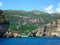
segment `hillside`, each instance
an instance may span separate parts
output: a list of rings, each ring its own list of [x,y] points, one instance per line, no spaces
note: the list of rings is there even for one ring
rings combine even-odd
[[[2,10],[4,11],[3,15],[4,14],[7,20],[8,19],[10,22],[10,28],[12,32],[17,32],[24,35],[28,34],[29,32],[38,28],[38,27],[42,27],[50,22],[51,22],[58,19],[59,17],[60,19],[60,14],[55,13],[57,14],[50,14],[36,10],[29,11],[19,10]]]

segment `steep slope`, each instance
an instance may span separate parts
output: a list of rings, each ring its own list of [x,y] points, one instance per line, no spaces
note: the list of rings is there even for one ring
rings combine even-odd
[[[25,30],[29,30],[29,31],[27,31],[28,32],[37,29],[37,27],[41,27],[44,26],[45,24],[48,24],[49,22],[51,22],[57,19],[60,18],[60,14],[48,14],[49,13],[42,12],[37,10],[33,10],[33,11],[24,11],[24,10],[4,10],[4,13],[3,13],[5,15],[6,19],[8,19],[10,21],[10,27],[12,30],[20,30],[20,32],[24,32]],[[30,29],[31,28],[31,24],[33,29]],[[27,27],[29,27],[28,29]],[[23,30],[21,31],[21,30]],[[22,28],[22,29],[21,28]],[[18,31],[19,32],[19,31]]]

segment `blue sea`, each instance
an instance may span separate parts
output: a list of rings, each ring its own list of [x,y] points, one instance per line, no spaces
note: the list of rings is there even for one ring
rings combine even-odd
[[[60,38],[58,37],[24,37],[20,38],[0,38],[0,45],[60,45]]]

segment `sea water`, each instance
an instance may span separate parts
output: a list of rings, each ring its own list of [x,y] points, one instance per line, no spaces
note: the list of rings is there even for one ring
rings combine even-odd
[[[20,38],[0,38],[0,45],[60,45],[60,38],[58,37],[24,37]]]

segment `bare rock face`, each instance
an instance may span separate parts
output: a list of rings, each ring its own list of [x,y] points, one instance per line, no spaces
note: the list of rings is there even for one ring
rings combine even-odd
[[[28,35],[31,37],[36,37],[37,30],[35,30],[31,32],[30,31]]]
[[[7,21],[3,21],[5,22],[0,23],[0,37],[1,37],[8,31],[9,27],[9,22]]]
[[[17,33],[13,33],[9,31],[8,31],[4,34],[3,38],[17,38],[17,37],[21,38],[21,35]]]
[[[3,38],[9,38],[13,37],[13,34],[9,31],[8,31],[4,34]]]
[[[16,38],[17,37],[21,37],[21,35],[17,33],[13,33],[13,37]]]

